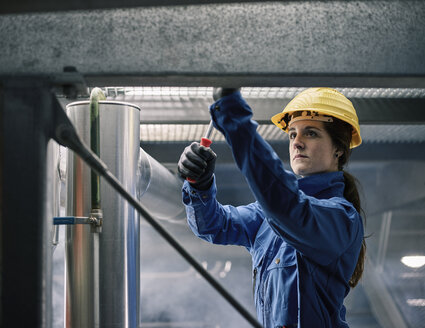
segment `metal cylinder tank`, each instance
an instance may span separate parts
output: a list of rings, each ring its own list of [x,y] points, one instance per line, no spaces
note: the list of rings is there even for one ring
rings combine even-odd
[[[101,233],[92,232],[90,225],[72,225],[66,227],[66,293],[65,320],[67,328],[74,327],[138,327],[139,320],[140,282],[139,254],[140,236],[139,218],[135,210],[108,185],[101,179],[100,192],[103,223]],[[181,180],[139,147],[140,108],[132,104],[112,101],[99,101],[100,129],[100,157],[128,191],[138,198],[148,211],[156,218],[180,222],[185,218],[184,206],[181,201]],[[89,216],[91,211],[91,187],[90,170],[86,164],[72,152],[68,152],[67,165],[67,216]],[[67,113],[85,144],[90,144],[90,115],[89,100],[67,104]]]
[[[66,249],[66,327],[138,327],[138,309],[140,296],[139,269],[139,217],[133,208],[103,181],[101,181],[100,190],[103,219],[102,233],[91,232],[91,225],[79,225],[67,226]],[[100,157],[129,192],[136,196],[136,173],[138,169],[139,149],[140,109],[132,104],[107,101],[101,101],[99,106],[100,116]],[[70,151],[67,163],[67,216],[89,216],[91,211],[90,178],[90,168]],[[67,106],[67,113],[85,144],[90,144],[90,122],[89,101],[72,103]]]

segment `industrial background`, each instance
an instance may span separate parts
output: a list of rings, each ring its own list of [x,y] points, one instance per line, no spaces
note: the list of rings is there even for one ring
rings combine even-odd
[[[161,218],[160,222],[190,253],[253,314],[253,305],[250,255],[244,248],[209,245],[193,236],[186,225],[179,198],[181,181],[175,175],[177,161],[185,145],[201,138],[209,122],[208,107],[212,102],[213,86],[242,87],[241,92],[253,109],[261,133],[281,157],[288,169],[287,137],[269,121],[294,95],[308,87],[327,86],[339,89],[352,101],[359,115],[363,144],[353,152],[348,170],[360,180],[365,209],[368,252],[364,278],[346,299],[347,319],[352,328],[424,328],[425,315],[425,107],[425,1],[378,1],[171,1],[103,0],[57,2],[16,0],[0,3],[0,205],[0,327],[85,327],[73,318],[73,301],[95,306],[89,327],[249,327],[248,323],[167,244],[142,217],[134,224],[140,239],[135,285],[117,282],[115,289],[111,283],[129,278],[128,267],[118,268],[126,260],[110,254],[108,270],[101,266],[100,300],[74,299],[72,282],[65,293],[71,262],[65,263],[66,253],[64,244],[75,245],[67,228],[59,226],[59,244],[52,246],[53,217],[69,213],[70,152],[52,140],[58,125],[57,112],[71,103],[87,100],[94,87],[100,87],[110,101],[126,102],[139,107],[140,129],[134,141],[152,158],[151,169],[173,186],[145,195],[152,210],[169,206],[176,216],[171,219]],[[216,171],[219,201],[237,206],[254,200],[246,183],[234,164],[230,151],[219,133],[214,131],[212,147],[218,156]],[[417,256],[424,262],[408,263],[406,256]],[[119,147],[114,157],[122,156]],[[109,281],[109,287],[103,287],[103,281]]]

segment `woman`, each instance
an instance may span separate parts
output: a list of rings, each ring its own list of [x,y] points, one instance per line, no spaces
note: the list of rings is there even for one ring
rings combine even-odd
[[[365,250],[364,235],[359,197],[354,178],[343,170],[350,154],[350,149],[360,145],[361,139],[357,115],[350,101],[337,91],[329,88],[311,88],[300,93],[287,105],[283,112],[274,116],[271,120],[289,135],[290,164],[294,174],[285,170],[281,161],[272,149],[256,132],[257,123],[251,120],[252,111],[236,89],[222,89],[221,97],[209,108],[215,127],[222,132],[232,150],[235,162],[245,177],[256,199],[255,203],[244,206],[235,207],[218,203],[215,197],[216,188],[213,174],[216,156],[211,149],[193,143],[184,150],[178,165],[178,169],[182,177],[194,179],[196,183],[185,182],[183,188],[183,201],[186,207],[189,226],[197,236],[212,243],[242,245],[252,254],[254,294],[258,320],[266,327],[347,327],[343,302],[351,288],[357,284],[362,273]]]

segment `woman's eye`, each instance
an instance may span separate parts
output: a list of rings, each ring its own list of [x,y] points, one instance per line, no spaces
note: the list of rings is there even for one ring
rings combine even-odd
[[[317,133],[314,131],[310,130],[307,132],[307,136],[309,136],[313,137],[317,136]]]
[[[296,133],[289,133],[289,139],[295,139],[296,135]]]

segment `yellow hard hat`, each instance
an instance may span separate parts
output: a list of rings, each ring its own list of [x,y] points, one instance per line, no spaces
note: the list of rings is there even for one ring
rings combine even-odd
[[[300,93],[291,100],[281,113],[274,115],[271,119],[273,123],[288,134],[289,121],[300,120],[309,120],[332,121],[329,116],[337,118],[351,125],[352,127],[352,139],[350,145],[350,149],[360,145],[362,141],[360,134],[360,128],[358,118],[355,110],[351,102],[341,93],[336,90],[329,88],[310,88]],[[293,120],[293,114],[297,112],[297,117]]]

